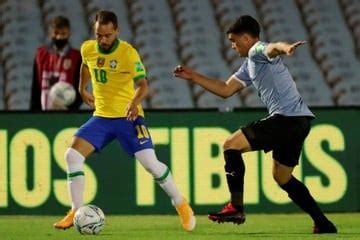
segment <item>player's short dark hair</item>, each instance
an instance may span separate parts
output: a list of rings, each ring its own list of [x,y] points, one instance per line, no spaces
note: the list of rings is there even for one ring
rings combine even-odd
[[[231,34],[230,33],[234,34],[247,33],[251,35],[253,37],[259,37],[260,33],[260,26],[258,22],[252,17],[248,15],[242,15],[244,16],[240,16],[234,23],[230,25],[227,31],[227,34]]]
[[[53,29],[63,29],[65,28],[70,29],[70,23],[69,19],[63,16],[59,15],[52,19],[50,23],[50,27]]]
[[[111,23],[113,24],[115,29],[118,27],[118,22],[116,14],[114,12],[103,10],[101,10],[96,14],[94,23],[98,22],[100,24],[106,24]]]

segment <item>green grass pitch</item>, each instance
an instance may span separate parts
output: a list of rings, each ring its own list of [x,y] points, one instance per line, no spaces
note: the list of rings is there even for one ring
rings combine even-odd
[[[53,229],[52,224],[61,217],[59,216],[14,216],[2,215],[0,218],[0,239],[4,240],[27,239],[42,240],[57,239],[61,240],[68,239],[111,239],[135,239],[178,240],[190,239],[203,240],[258,239],[297,239],[301,240],[306,239],[360,239],[360,213],[345,213],[341,214],[328,214],[329,218],[337,225],[339,233],[337,234],[315,235],[311,233],[312,229],[312,222],[309,217],[304,214],[248,214],[246,223],[242,225],[224,224],[219,224],[209,221],[205,215],[197,216],[197,226],[195,230],[190,233],[183,231],[176,216],[145,215],[125,216],[107,216],[105,229],[97,236],[82,236],[73,228],[65,231]]]

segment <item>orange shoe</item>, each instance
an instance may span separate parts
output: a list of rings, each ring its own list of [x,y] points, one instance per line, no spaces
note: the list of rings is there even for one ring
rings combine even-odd
[[[194,215],[194,213],[192,209],[188,203],[184,198],[183,201],[181,204],[175,206],[176,210],[179,215],[183,228],[187,231],[192,231],[195,227],[196,223],[196,219]]]
[[[75,210],[71,210],[73,209],[69,210],[66,216],[61,220],[55,223],[54,224],[53,226],[58,229],[62,229],[64,230],[69,228],[73,226],[73,219],[75,214]]]

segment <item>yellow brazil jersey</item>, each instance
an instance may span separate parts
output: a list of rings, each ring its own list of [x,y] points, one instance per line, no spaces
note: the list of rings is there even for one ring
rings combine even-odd
[[[115,44],[109,52],[104,52],[100,49],[96,40],[89,40],[84,42],[81,47],[81,52],[83,63],[88,66],[90,72],[93,91],[93,94],[95,98],[95,107],[94,116],[99,116],[103,117],[116,118],[126,117],[126,107],[133,98],[135,93],[135,82],[140,79],[146,77],[145,69],[136,50],[128,43],[117,38]],[[144,116],[144,112],[140,104],[138,107],[140,116]]]

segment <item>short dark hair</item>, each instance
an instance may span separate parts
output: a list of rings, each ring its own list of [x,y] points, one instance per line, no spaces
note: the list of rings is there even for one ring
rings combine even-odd
[[[66,28],[70,29],[70,23],[69,19],[63,16],[59,15],[52,19],[50,23],[50,27],[53,29],[61,29]]]
[[[259,37],[260,33],[260,26],[258,22],[252,17],[248,15],[242,15],[244,16],[240,16],[234,23],[230,25],[227,31],[227,34],[234,33],[232,34],[246,33],[250,34],[253,37]]]
[[[115,29],[118,27],[118,22],[116,14],[114,12],[103,10],[101,10],[96,14],[94,23],[98,22],[100,24],[106,24],[111,23],[113,24]]]

